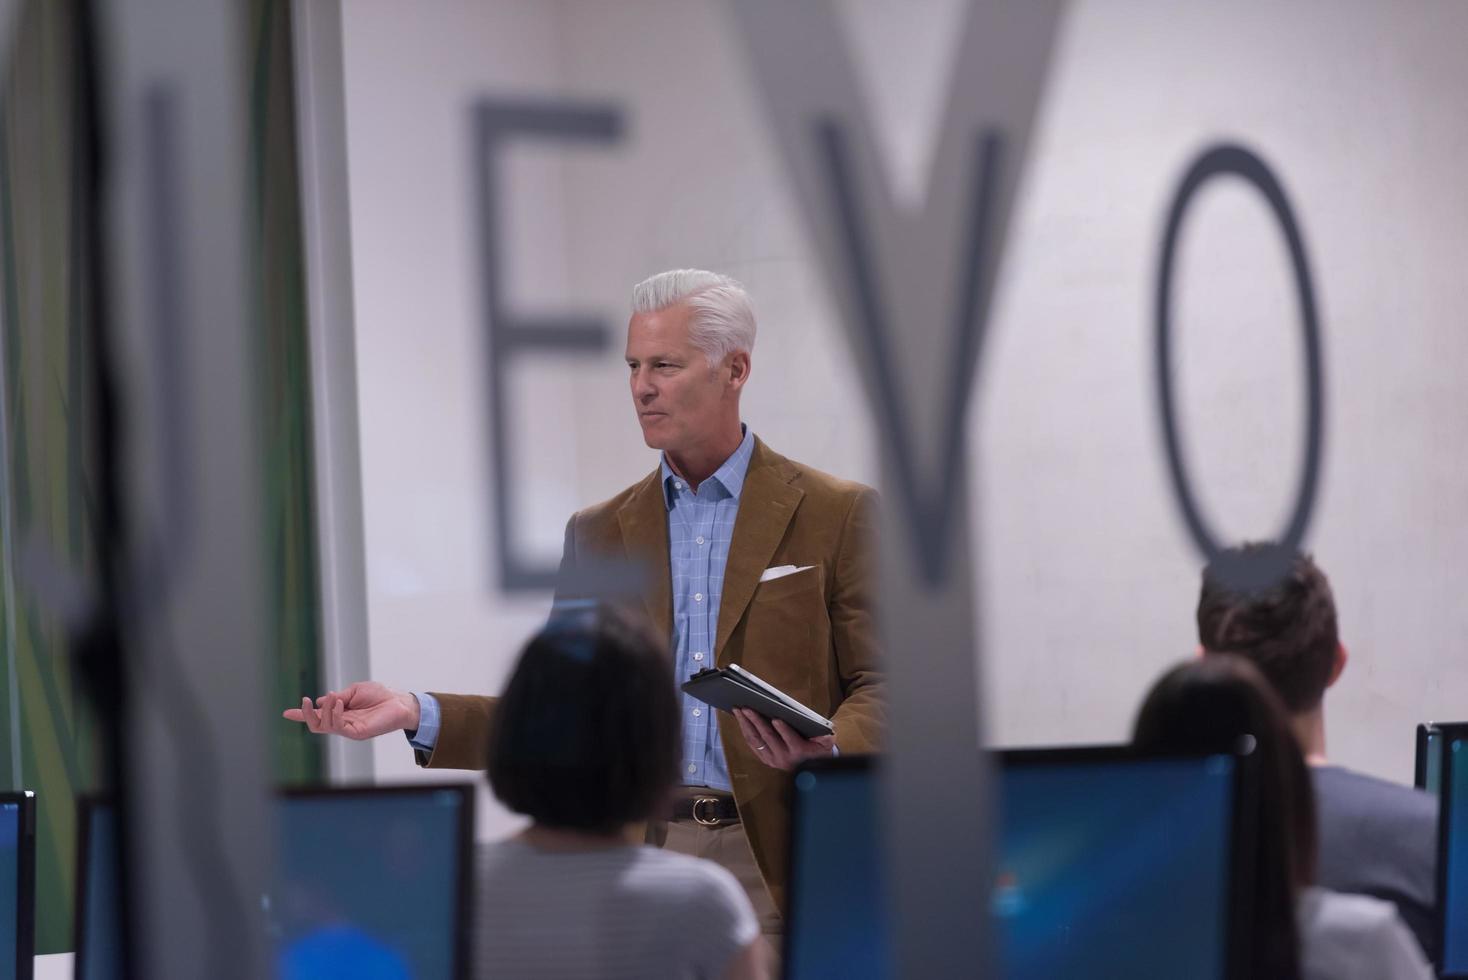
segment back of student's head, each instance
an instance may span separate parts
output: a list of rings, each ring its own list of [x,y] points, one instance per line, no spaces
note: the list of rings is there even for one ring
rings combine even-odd
[[[1313,793],[1306,765],[1282,702],[1251,663],[1237,656],[1217,655],[1192,660],[1168,671],[1152,688],[1139,711],[1134,732],[1134,745],[1148,751],[1206,752],[1247,750],[1253,758],[1257,788],[1244,824],[1255,840],[1254,887],[1248,906],[1253,917],[1253,968],[1249,976],[1288,978],[1299,977],[1295,900],[1298,892],[1315,878],[1316,832]]]
[[[672,668],[666,649],[637,618],[606,605],[555,614],[545,628],[529,641],[497,706],[490,737],[487,772],[492,791],[508,807],[546,826],[604,834],[649,817],[663,804],[675,778],[679,755],[680,722]]]
[[[1223,551],[1204,569],[1197,611],[1198,640],[1206,653],[1233,653],[1247,658],[1262,672],[1292,714],[1318,707],[1331,678],[1339,645],[1336,611],[1329,582],[1310,556],[1267,543],[1253,543]]]

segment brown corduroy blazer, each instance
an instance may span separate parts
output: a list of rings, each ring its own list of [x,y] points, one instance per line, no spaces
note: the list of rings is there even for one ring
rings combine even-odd
[[[867,753],[877,750],[886,723],[873,603],[876,492],[860,484],[840,480],[780,456],[756,439],[742,492],[725,572],[714,652],[716,665],[739,664],[833,720],[841,754]],[[672,636],[672,608],[666,502],[657,471],[608,501],[576,513],[567,524],[562,580],[582,562],[628,562],[648,569],[641,599],[659,635]],[[722,716],[720,730],[736,801],[758,865],[777,905],[784,910],[790,791],[789,774],[766,766],[748,746],[732,718]],[[435,693],[443,713],[435,751],[419,761],[432,768],[483,768],[494,698]],[[808,570],[760,583],[764,570],[779,565],[815,566]]]

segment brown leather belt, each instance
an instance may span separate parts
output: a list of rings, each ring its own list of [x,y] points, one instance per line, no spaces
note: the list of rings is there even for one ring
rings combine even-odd
[[[670,819],[675,822],[690,820],[703,826],[723,826],[739,822],[740,817],[732,795],[711,791],[703,794],[694,793],[678,798],[674,803]]]

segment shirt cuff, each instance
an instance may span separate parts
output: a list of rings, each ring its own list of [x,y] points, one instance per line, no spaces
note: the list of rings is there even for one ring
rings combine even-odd
[[[840,758],[840,753],[839,748],[833,741],[832,748],[832,758]]]
[[[411,692],[419,704],[420,715],[419,726],[415,732],[405,733],[411,746],[420,751],[431,753],[435,748],[440,729],[441,719],[440,707],[436,698],[427,692]]]

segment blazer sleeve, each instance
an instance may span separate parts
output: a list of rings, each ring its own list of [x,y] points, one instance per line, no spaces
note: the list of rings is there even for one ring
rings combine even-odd
[[[441,712],[439,735],[432,753],[416,752],[418,765],[429,768],[469,769],[482,770],[486,765],[489,740],[496,698],[474,695],[449,694],[430,692],[439,703]],[[574,515],[567,522],[564,545],[555,597],[557,602],[571,597],[567,585],[574,578],[575,556],[575,531],[576,519]]]
[[[416,752],[418,764],[428,768],[438,768],[482,770],[486,766],[488,743],[496,699],[484,696],[431,692],[440,705],[441,715],[439,735],[432,753]]]
[[[833,647],[843,698],[832,719],[836,731],[837,749],[844,754],[874,752],[880,750],[886,729],[885,679],[880,660],[878,634],[873,614],[876,569],[875,559],[877,492],[863,487],[856,495],[844,523],[836,556],[830,608]]]

